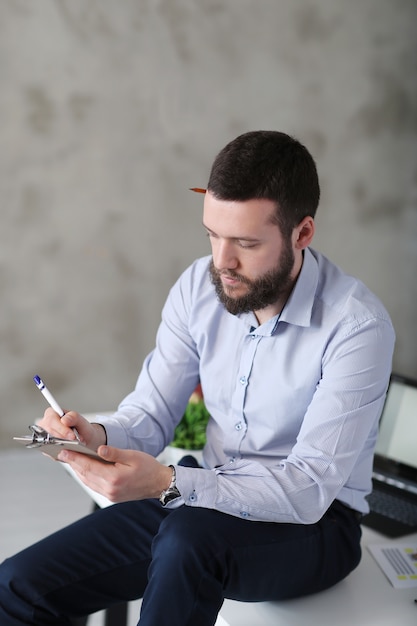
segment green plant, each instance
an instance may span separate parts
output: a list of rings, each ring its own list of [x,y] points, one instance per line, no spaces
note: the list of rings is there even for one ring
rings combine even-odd
[[[181,420],[175,429],[174,436],[171,446],[179,448],[194,450],[198,450],[204,447],[206,440],[206,428],[209,418],[209,414],[202,398],[195,400],[191,400],[188,404]]]

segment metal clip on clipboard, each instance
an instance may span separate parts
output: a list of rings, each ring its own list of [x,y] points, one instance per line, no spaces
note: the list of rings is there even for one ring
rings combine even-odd
[[[29,448],[34,448],[50,444],[55,445],[61,445],[68,444],[69,440],[65,439],[56,438],[51,435],[45,430],[39,426],[35,424],[28,427],[32,431],[32,435],[29,435],[21,437],[14,437],[14,439],[23,442],[27,442],[26,447]],[[77,431],[74,428],[74,432],[76,436],[76,442],[80,443],[80,439]]]
[[[60,451],[64,449],[71,450],[91,457],[105,463],[111,463],[102,458],[93,450],[87,447],[80,439],[77,430],[73,429],[76,439],[72,440],[58,438],[53,436],[41,427],[35,424],[28,427],[33,434],[20,437],[14,437],[13,439],[22,443],[27,448],[36,448],[45,454],[56,459]]]

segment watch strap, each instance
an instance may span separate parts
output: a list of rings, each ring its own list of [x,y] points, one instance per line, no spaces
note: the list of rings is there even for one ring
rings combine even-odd
[[[169,465],[172,471],[172,477],[171,482],[169,486],[166,490],[162,491],[161,495],[159,496],[159,500],[162,505],[165,506],[170,502],[175,499],[182,497],[176,485],[176,471],[174,465]]]

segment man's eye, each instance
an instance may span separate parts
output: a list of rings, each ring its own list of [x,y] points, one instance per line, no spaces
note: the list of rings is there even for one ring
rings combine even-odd
[[[238,243],[239,247],[246,249],[253,248],[257,246],[257,244],[256,242],[240,241],[239,239]]]

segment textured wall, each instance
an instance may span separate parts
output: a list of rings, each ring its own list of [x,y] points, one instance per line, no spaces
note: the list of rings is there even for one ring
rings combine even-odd
[[[165,0],[0,0],[0,187],[1,191],[0,278],[1,297],[0,338],[1,445],[9,445],[9,437],[44,411],[45,403],[32,382],[32,374],[40,373],[65,407],[88,411],[112,408],[133,385],[143,357],[152,346],[162,305],[170,285],[193,258],[209,251],[201,227],[201,197],[186,191],[192,185],[205,185],[213,157],[225,143],[243,131],[270,127],[292,133],[306,143],[317,159],[323,190],[315,245],[346,269],[363,279],[384,301],[398,330],[395,369],[417,375],[417,340],[414,321],[417,313],[417,155],[416,31],[417,5],[415,0]]]

